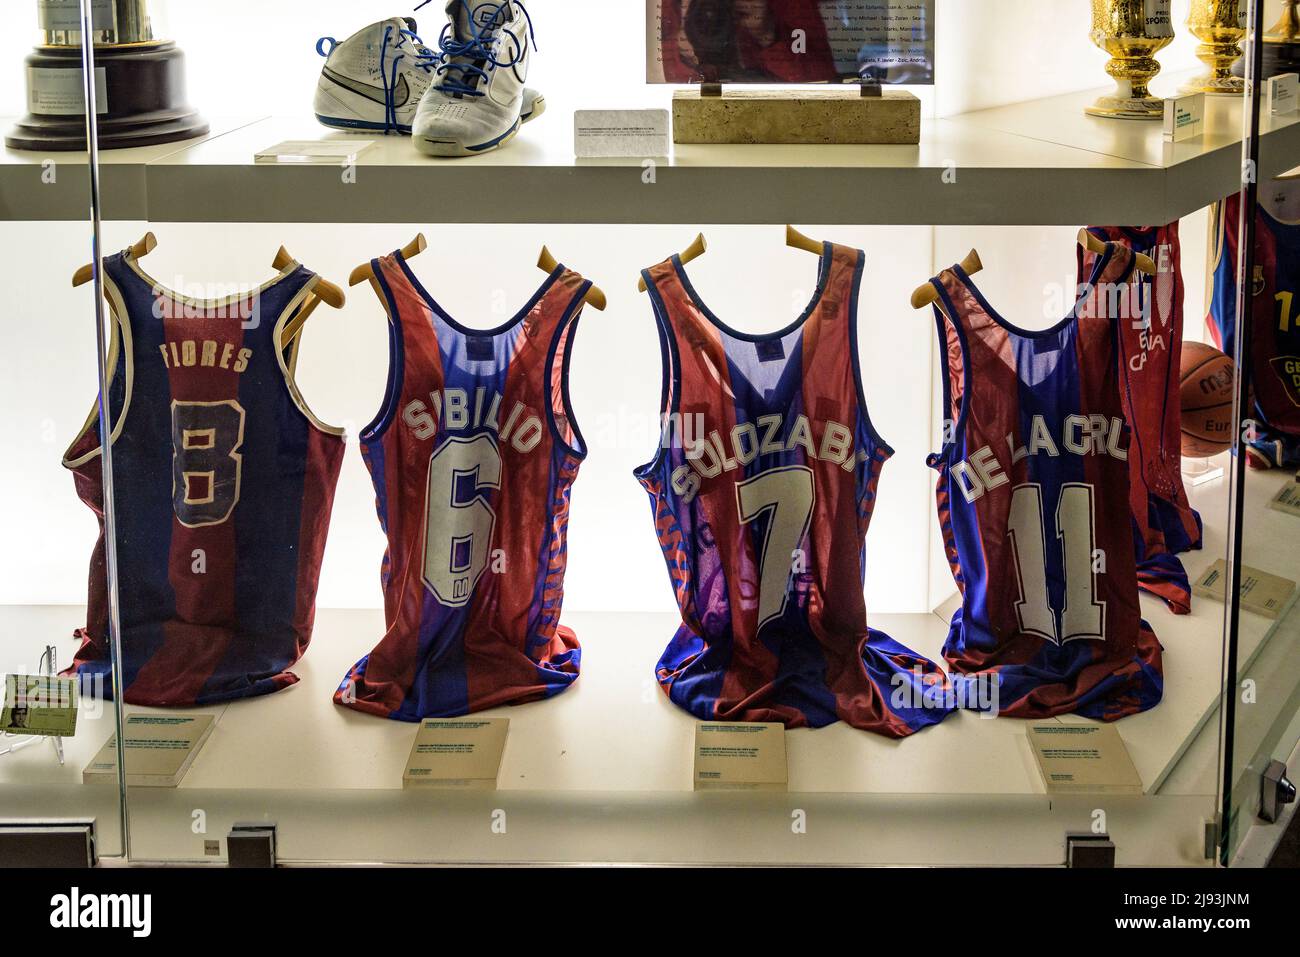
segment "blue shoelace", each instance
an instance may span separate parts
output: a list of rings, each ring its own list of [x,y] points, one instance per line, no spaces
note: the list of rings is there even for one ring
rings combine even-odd
[[[480,97],[486,94],[478,88],[480,82],[489,79],[489,72],[497,68],[511,68],[519,62],[519,57],[508,61],[498,60],[491,49],[501,32],[514,40],[515,49],[522,52],[522,46],[517,35],[503,25],[496,26],[497,19],[508,6],[516,6],[525,16],[529,41],[536,47],[535,36],[530,15],[520,0],[505,0],[499,3],[484,2],[472,9],[467,0],[458,0],[465,10],[470,37],[462,39],[456,38],[452,22],[445,26],[439,38],[440,51],[434,59],[438,76],[435,86],[444,93],[461,96]],[[488,7],[492,14],[481,29],[475,22],[475,14]],[[463,58],[466,62],[452,62],[456,58]]]
[[[401,63],[408,58],[408,43],[414,52],[410,57],[415,67],[429,73],[438,67],[442,57],[425,46],[420,37],[411,30],[403,29],[394,30],[392,24],[386,24],[380,54],[380,72],[384,87],[385,103],[385,131],[403,132],[403,128],[398,123],[395,96]],[[333,37],[323,37],[318,40],[316,48],[319,55],[327,58],[340,43]],[[387,64],[390,47],[397,51],[392,60],[390,68]]]

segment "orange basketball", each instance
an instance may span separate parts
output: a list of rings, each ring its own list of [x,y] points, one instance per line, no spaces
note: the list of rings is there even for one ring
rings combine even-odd
[[[1181,357],[1181,445],[1183,457],[1205,458],[1226,450],[1231,446],[1232,408],[1235,385],[1235,367],[1233,361],[1222,352],[1207,344],[1187,341],[1183,343]]]

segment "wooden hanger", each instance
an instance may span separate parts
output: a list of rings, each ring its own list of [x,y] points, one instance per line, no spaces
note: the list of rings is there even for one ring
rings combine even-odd
[[[707,242],[701,232],[690,245],[679,254],[680,261],[685,264],[703,255],[707,250]],[[643,293],[648,290],[643,277],[638,282],[638,290]]]
[[[322,277],[318,277],[312,291],[312,295],[334,308],[342,308],[346,301],[345,293],[340,287]],[[278,250],[272,264],[274,269],[281,271],[297,261],[288,252],[282,244]]]
[[[294,340],[312,314],[322,302],[334,308],[341,308],[345,303],[346,297],[342,289],[322,277],[318,277],[316,283],[304,304],[282,330],[280,346],[284,347]],[[278,250],[272,264],[275,269],[281,271],[296,261],[282,244]]]
[[[814,240],[798,231],[792,225],[786,225],[786,246],[802,250],[821,256],[824,250],[821,242]]]
[[[1098,255],[1105,253],[1107,244],[1085,228],[1081,228],[1077,237],[1078,244],[1089,252]],[[1154,261],[1144,254],[1134,252],[1135,269],[1147,275],[1156,275],[1157,267]]]
[[[936,302],[938,298],[938,293],[933,284],[928,282],[914,290],[910,298],[912,308],[921,309]],[[983,267],[982,262],[977,251],[973,247],[961,263],[961,267],[967,275],[973,275],[981,271]]]
[[[381,294],[370,260],[356,267],[350,274],[348,282],[350,286],[355,286],[364,281],[370,281],[377,294]],[[427,240],[421,231],[405,246],[401,250],[402,257],[407,260],[414,258],[427,249]]]
[[[607,304],[607,299],[601,288],[591,284],[583,300],[599,311],[605,311]],[[549,274],[555,270],[559,263],[544,244],[541,251],[538,262],[538,268]]]
[[[130,252],[133,258],[137,260],[146,256],[158,245],[155,235],[150,231],[145,234],[140,240],[130,247]],[[73,287],[77,287],[91,281],[94,276],[94,264],[86,264],[78,269],[74,274],[72,281]]]

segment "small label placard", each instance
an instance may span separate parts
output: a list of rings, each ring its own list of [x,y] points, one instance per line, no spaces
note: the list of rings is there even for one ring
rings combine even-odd
[[[1240,602],[1242,608],[1270,619],[1277,619],[1295,591],[1296,582],[1243,565],[1240,577]],[[1218,559],[1197,579],[1192,588],[1193,594],[1223,603],[1226,593],[1227,567],[1225,559]]]
[[[1111,725],[1084,725],[1051,723],[1030,725],[1027,732],[1047,794],[1105,793],[1110,794],[1142,794],[1142,782],[1117,728]]]
[[[1205,93],[1195,93],[1166,99],[1164,106],[1164,138],[1169,141],[1180,142],[1202,136],[1204,123]]]
[[[704,722],[697,725],[695,738],[694,783],[695,790],[730,789],[784,791],[787,787],[788,775],[784,726],[779,723],[738,723]]]
[[[256,163],[305,164],[333,165],[344,166],[351,165],[362,152],[374,145],[375,140],[357,139],[332,139],[326,140],[283,141],[256,153],[254,159]]]
[[[53,68],[28,66],[27,73],[28,112],[38,116],[74,116],[84,114],[86,101],[82,70],[78,69]],[[105,67],[96,67],[95,76],[96,113],[102,115],[108,113],[108,93]]]
[[[0,709],[0,731],[18,734],[63,737],[72,737],[76,733],[78,698],[75,680],[49,676],[5,675],[3,705]]]
[[[495,790],[509,726],[509,719],[461,719],[425,719],[420,723],[402,778],[403,787],[423,787]]]
[[[1295,516],[1300,517],[1300,481],[1285,483],[1269,503],[1270,508]]]
[[[576,110],[574,116],[574,151],[577,158],[624,158],[635,159],[661,158],[669,156],[669,112],[663,109],[639,109],[635,110]]]
[[[1300,74],[1292,73],[1285,73],[1270,78],[1265,82],[1263,106],[1266,112],[1275,115],[1291,113],[1300,107]]]
[[[141,787],[177,787],[213,730],[215,719],[210,715],[160,714],[130,714],[123,717],[127,785]],[[112,735],[83,772],[83,783],[117,781],[116,735]]]

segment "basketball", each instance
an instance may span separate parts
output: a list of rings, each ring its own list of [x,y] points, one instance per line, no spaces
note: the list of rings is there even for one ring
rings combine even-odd
[[[1181,446],[1183,457],[1205,458],[1224,451],[1231,447],[1232,408],[1235,385],[1235,367],[1233,361],[1222,352],[1207,344],[1189,341],[1183,343],[1181,357],[1180,389],[1181,405]]]

